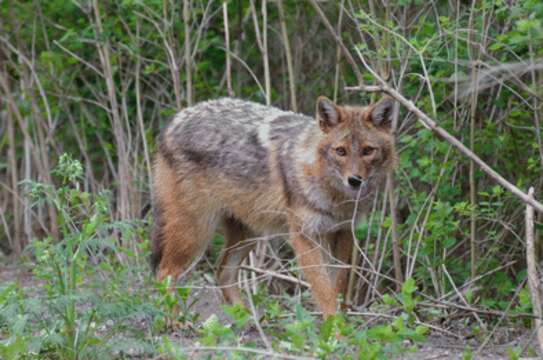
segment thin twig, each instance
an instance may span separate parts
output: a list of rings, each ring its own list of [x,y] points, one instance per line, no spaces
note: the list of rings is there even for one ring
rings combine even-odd
[[[309,288],[309,284],[306,282],[290,276],[281,274],[273,271],[267,270],[262,269],[245,265],[241,265],[240,269],[246,270],[258,273],[272,277],[287,281]]]
[[[521,291],[524,287],[526,281],[522,281],[517,287],[513,296],[509,302],[507,307],[499,319],[494,325],[492,329],[481,344],[476,351],[474,355],[476,356],[481,353],[486,346],[494,335],[496,331],[506,317],[508,313],[512,306],[516,303],[516,299]]]
[[[278,8],[278,10],[281,28],[281,33],[285,52],[289,82],[290,95],[291,103],[291,110],[295,112],[299,111],[297,110],[296,82],[293,65],[291,49],[288,34],[283,4],[282,0],[276,0],[276,4]]]
[[[216,346],[212,347],[198,346],[200,347],[189,347],[181,349],[184,353],[207,352],[213,351],[217,352],[222,351],[233,352],[235,351],[249,353],[265,356],[263,357],[267,358],[271,357],[283,359],[302,360],[312,360],[317,358],[310,357],[290,355],[282,353],[278,353],[256,349],[255,348],[239,347]]]
[[[353,57],[347,48],[344,44],[340,36],[336,32],[324,13],[318,4],[316,0],[310,0],[310,2],[318,14],[325,26],[332,35],[337,43],[340,47],[345,57],[350,64],[353,72],[356,78],[359,85],[363,86],[364,82],[362,74],[359,70],[357,65]]]
[[[252,297],[251,290],[250,290],[248,282],[244,282],[244,286],[247,296],[247,298],[252,315],[254,323],[261,338],[267,349],[270,351],[272,350],[272,347],[265,333],[260,324],[259,317],[256,310]]]
[[[183,5],[183,10],[184,32],[184,49],[186,76],[186,91],[187,105],[190,106],[193,104],[192,83],[192,59],[191,55],[190,32],[190,23],[191,17],[190,4],[191,0],[184,0]]]
[[[458,289],[452,278],[446,268],[445,264],[443,264],[442,267],[443,271],[457,295],[464,304],[465,306],[470,307],[470,306],[465,298],[462,294]],[[472,312],[473,315],[479,324],[482,329],[486,329],[486,326],[482,321],[478,315],[477,312]]]
[[[230,37],[229,33],[228,10],[228,5],[225,0],[223,3],[223,17],[224,21],[225,41],[226,53],[225,51],[226,63],[226,74],[227,90],[228,96],[232,97],[233,95],[232,83],[231,64]]]

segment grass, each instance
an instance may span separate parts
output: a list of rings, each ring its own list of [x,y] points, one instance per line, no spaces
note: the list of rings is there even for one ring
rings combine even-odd
[[[25,267],[32,270],[32,276],[22,283],[8,282],[0,286],[0,358],[5,359],[112,359],[132,357],[143,358],[162,356],[175,359],[182,359],[196,353],[240,359],[275,355],[286,357],[327,357],[376,359],[414,349],[405,343],[423,340],[427,329],[423,326],[416,326],[413,315],[415,283],[411,280],[406,281],[397,302],[389,298],[381,306],[400,309],[391,319],[368,327],[360,317],[346,317],[341,314],[321,322],[319,315],[309,312],[309,294],[304,291],[301,304],[294,295],[271,295],[264,283],[260,283],[255,293],[248,292],[255,312],[239,306],[221,306],[226,317],[209,312],[200,320],[200,313],[193,311],[193,307],[200,298],[190,293],[197,287],[179,287],[176,293],[168,293],[169,282],[155,282],[148,266],[149,245],[146,236],[149,224],[140,221],[116,223],[108,216],[108,204],[111,200],[107,192],[94,196],[82,190],[79,182],[83,173],[81,165],[67,155],[63,155],[54,174],[62,185],[55,189],[36,183],[27,184],[29,197],[36,203],[47,201],[54,204],[60,215],[61,239],[57,241],[49,237],[35,240],[25,254]],[[168,319],[177,303],[181,311],[176,320],[184,326],[175,332],[167,327]],[[139,237],[136,248],[127,248],[123,239]],[[206,278],[201,270],[197,270],[201,280]]]

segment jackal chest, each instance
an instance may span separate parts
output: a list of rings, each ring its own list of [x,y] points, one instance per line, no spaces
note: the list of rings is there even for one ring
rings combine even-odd
[[[316,235],[321,235],[349,229],[358,222],[360,216],[352,217],[344,216],[342,217],[319,213],[309,209],[298,209],[296,210],[284,208],[270,209],[260,212],[253,212],[249,214],[245,214],[243,221],[258,234],[264,234],[268,236],[289,236],[291,231],[289,225],[295,223],[303,233],[309,236]]]
[[[336,232],[342,230],[347,230],[356,227],[363,213],[364,212],[355,212],[339,211],[326,213],[309,208],[302,208],[297,211],[297,216],[299,219],[299,223],[303,232],[309,234],[320,234],[322,235]]]

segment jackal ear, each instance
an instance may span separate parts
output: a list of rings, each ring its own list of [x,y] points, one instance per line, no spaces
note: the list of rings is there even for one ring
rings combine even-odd
[[[337,106],[331,100],[324,96],[320,96],[317,100],[316,113],[317,113],[316,117],[320,127],[323,132],[328,132],[331,128],[335,126],[341,122],[340,113]]]
[[[374,125],[378,127],[382,127],[388,129],[391,127],[393,111],[394,109],[394,100],[389,97],[384,97],[378,102],[374,105],[371,111],[370,118],[371,116],[371,121]]]

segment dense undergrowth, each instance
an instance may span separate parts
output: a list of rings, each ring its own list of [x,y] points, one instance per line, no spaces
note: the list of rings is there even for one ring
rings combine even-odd
[[[190,308],[197,299],[189,299],[191,287],[179,287],[174,295],[168,291],[169,282],[154,282],[147,263],[148,243],[143,241],[138,249],[130,249],[119,244],[117,240],[126,241],[135,236],[144,236],[147,225],[141,222],[119,223],[108,217],[109,194],[104,192],[95,196],[80,189],[83,167],[67,155],[62,155],[54,173],[61,185],[56,189],[40,183],[29,183],[29,195],[33,202],[49,201],[58,209],[62,241],[54,241],[50,238],[37,239],[28,248],[26,267],[32,271],[32,276],[23,286],[10,281],[0,285],[0,340],[0,357],[4,359],[98,359],[131,357],[146,358],[164,354],[169,358],[184,359],[197,348],[201,352],[207,350],[218,356],[224,352],[231,358],[241,359],[285,353],[324,358],[333,355],[342,358],[377,359],[407,351],[414,351],[413,342],[423,340],[428,328],[417,324],[414,315],[416,287],[413,280],[406,281],[396,301],[390,297],[378,307],[395,309],[394,313],[379,324],[368,326],[361,317],[334,316],[322,322],[300,303],[283,296],[270,297],[265,286],[260,286],[251,296],[251,302],[260,315],[253,314],[244,307],[223,305],[223,310],[229,317],[229,321],[221,322],[216,314],[209,314],[208,319],[202,319]],[[189,345],[182,345],[171,339],[172,329],[167,326],[174,319],[182,335],[190,339]],[[258,336],[254,326],[262,327],[264,339]],[[180,305],[178,313],[174,311],[176,303]]]

